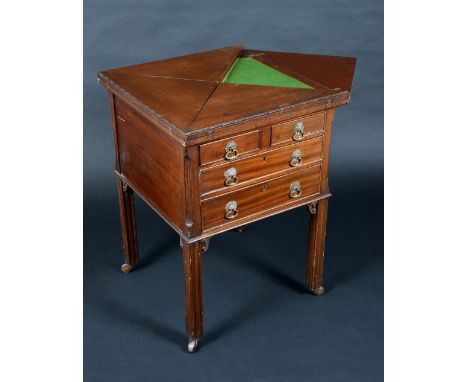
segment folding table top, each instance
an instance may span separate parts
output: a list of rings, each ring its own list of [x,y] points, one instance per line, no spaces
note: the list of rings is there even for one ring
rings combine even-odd
[[[137,106],[146,114],[157,119],[174,130],[177,135],[185,139],[192,134],[224,127],[230,124],[297,107],[308,103],[321,104],[335,107],[348,102],[356,63],[356,58],[253,50],[248,50],[239,45],[104,71],[98,74],[99,81],[111,91]]]

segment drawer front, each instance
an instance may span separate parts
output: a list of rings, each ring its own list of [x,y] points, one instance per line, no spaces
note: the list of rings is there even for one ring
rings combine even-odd
[[[213,168],[203,169],[200,176],[201,192],[203,194],[222,189],[229,191],[241,186],[250,180],[277,172],[295,168],[300,168],[321,160],[322,156],[322,149],[323,137],[321,136],[312,139],[272,150],[240,160],[235,163],[227,163]]]
[[[268,181],[259,183],[247,188],[202,201],[202,221],[203,231],[211,228],[273,208],[293,203],[304,198],[320,194],[321,165],[316,165],[288,175]]]
[[[201,165],[219,161],[231,162],[245,155],[259,149],[259,131],[257,130],[251,132],[220,140],[201,145],[200,148],[200,161]]]
[[[271,141],[272,145],[288,142],[300,141],[318,133],[323,132],[324,126],[325,112],[289,121],[272,126]]]

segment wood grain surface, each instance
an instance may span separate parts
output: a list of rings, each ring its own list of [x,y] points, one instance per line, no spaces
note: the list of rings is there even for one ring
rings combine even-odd
[[[175,230],[180,237],[184,264],[186,328],[190,351],[194,350],[203,333],[202,276],[202,253],[208,248],[208,239],[214,235],[308,204],[310,215],[306,284],[314,294],[323,295],[322,277],[329,192],[328,177],[332,125],[336,107],[348,103],[356,60],[352,58],[250,50],[245,50],[241,45],[99,72],[98,80],[109,92],[115,148],[115,160],[125,263],[124,272],[131,270],[138,263],[138,245],[133,194],[137,194]],[[220,83],[238,57],[250,57],[310,86],[315,89]],[[231,161],[225,158],[227,142],[234,142],[238,153]],[[295,124],[304,126],[304,137],[293,139]],[[226,204],[236,201],[234,210],[227,213]],[[234,170],[236,175],[231,178],[224,172]],[[235,184],[226,186],[227,177]]]
[[[237,159],[239,159],[248,154],[259,149],[259,131],[255,130],[247,133],[229,137],[224,139],[211,142],[206,144],[200,145],[200,162],[202,165],[218,161],[225,162],[233,162]],[[238,151],[238,157],[233,160],[229,160],[225,158],[226,150],[225,151],[226,145],[230,142],[234,142]]]
[[[264,150],[260,154],[252,155],[247,158],[215,166],[201,170],[200,175],[201,192],[204,196],[218,190],[229,192],[240,187],[243,187],[251,181],[255,182],[260,178],[265,177],[270,175],[275,176],[278,172],[287,171],[292,171],[294,168],[299,169],[321,160],[322,156],[322,137],[317,137],[308,141],[300,142],[276,149]],[[232,186],[226,186],[224,173],[232,167],[236,170],[238,182]],[[295,150],[300,150],[302,158],[300,164],[295,167],[291,166],[292,155]]]
[[[203,230],[218,226],[230,221],[225,218],[225,206],[230,201],[236,201],[238,213],[237,217],[242,218],[247,217],[261,211],[267,210],[276,206],[285,205],[297,200],[290,197],[290,185],[294,182],[300,182],[302,193],[298,199],[309,197],[320,193],[320,179],[321,167],[318,165],[309,167],[270,181],[260,182],[252,186],[236,191],[224,194],[218,197],[203,200],[201,204],[202,212],[202,222]]]
[[[285,142],[294,142],[293,136],[295,126],[299,123],[303,125],[304,129],[303,139],[306,139],[312,136],[323,132],[324,124],[324,113],[318,113],[313,115],[305,117],[287,121],[282,123],[273,125],[271,129],[272,130],[271,137],[271,144],[274,145]]]

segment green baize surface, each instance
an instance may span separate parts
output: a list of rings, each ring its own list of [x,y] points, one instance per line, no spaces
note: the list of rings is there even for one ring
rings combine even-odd
[[[313,89],[312,87],[302,82],[280,72],[252,58],[238,58],[234,63],[230,70],[222,81],[223,83],[257,85],[282,87],[303,88]]]

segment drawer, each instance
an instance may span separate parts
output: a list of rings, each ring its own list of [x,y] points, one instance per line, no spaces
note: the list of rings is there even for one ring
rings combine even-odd
[[[224,161],[229,162],[245,155],[259,149],[259,131],[257,130],[251,132],[204,144],[200,146],[200,163],[202,165],[218,161]]]
[[[250,180],[278,172],[290,169],[303,167],[315,162],[320,161],[322,157],[322,151],[323,137],[321,136],[312,139],[267,151],[238,161],[234,163],[227,163],[212,168],[202,169],[200,175],[201,193],[203,194],[222,189],[229,191],[243,185]]]
[[[271,140],[271,144],[274,145],[286,142],[300,141],[318,133],[323,132],[324,127],[325,113],[320,113],[301,118],[281,123],[281,124],[272,125]]]
[[[259,183],[246,188],[202,201],[201,207],[202,213],[202,225],[204,231],[208,229],[262,212],[277,207],[294,203],[297,201],[320,193],[321,165],[316,165],[288,175],[268,181]]]

